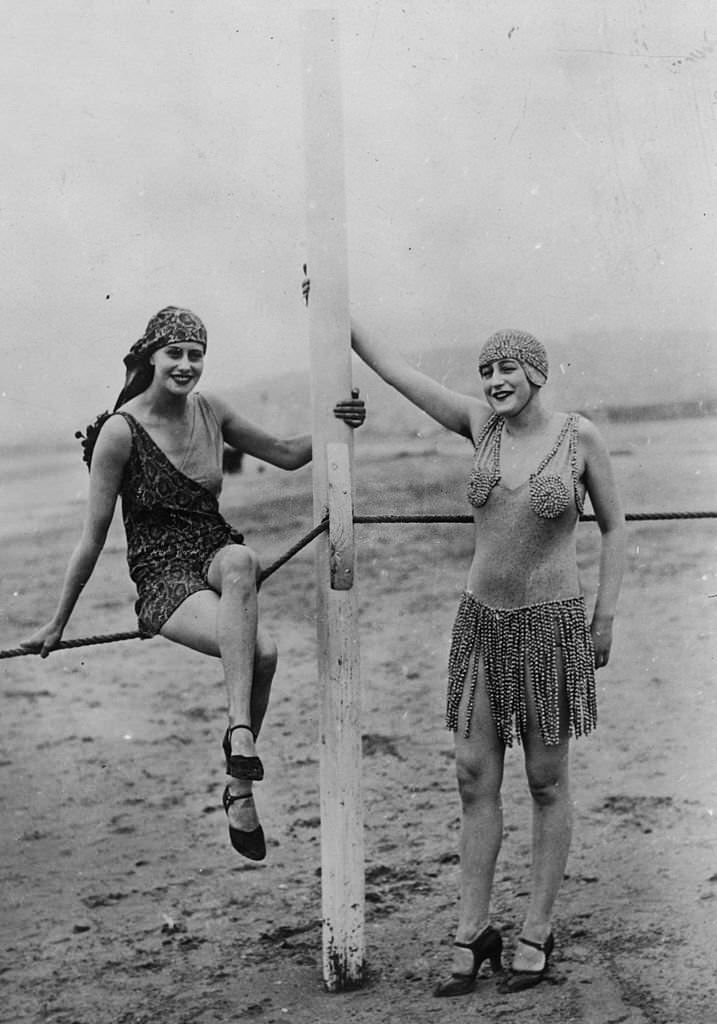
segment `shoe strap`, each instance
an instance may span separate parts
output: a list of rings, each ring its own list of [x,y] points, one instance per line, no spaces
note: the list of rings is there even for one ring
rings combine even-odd
[[[550,936],[548,936],[544,943],[540,943],[520,937],[518,938],[518,942],[524,945],[528,946],[537,950],[545,954],[549,942]]]
[[[470,942],[462,942],[457,940],[453,942],[454,947],[469,949],[473,951],[479,940],[493,930],[492,925],[488,925]]]
[[[232,734],[235,730],[241,729],[245,729],[251,733],[253,738],[256,740],[256,736],[253,729],[249,725],[242,723],[231,726],[227,728],[227,737],[230,738]]]
[[[251,792],[244,794],[232,794],[227,786],[223,794],[222,800],[225,810],[228,810],[235,802],[246,799],[249,799],[253,797],[253,793]]]

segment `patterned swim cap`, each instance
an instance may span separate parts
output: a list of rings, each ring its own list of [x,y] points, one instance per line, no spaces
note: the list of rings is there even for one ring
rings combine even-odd
[[[485,366],[499,359],[514,359],[522,365],[530,382],[537,386],[542,386],[547,380],[549,367],[547,353],[541,342],[528,332],[508,329],[499,331],[490,336],[482,348],[479,358],[479,371]]]
[[[125,364],[129,369],[147,360],[152,353],[165,346],[173,343],[194,342],[201,344],[205,351],[207,346],[207,334],[205,326],[199,318],[189,310],[173,306],[169,306],[162,309],[150,319],[142,337],[134,343],[124,360]]]

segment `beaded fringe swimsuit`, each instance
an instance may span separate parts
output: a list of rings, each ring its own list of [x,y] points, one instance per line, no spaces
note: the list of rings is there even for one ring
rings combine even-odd
[[[140,631],[145,635],[154,636],[180,604],[193,593],[210,588],[206,578],[209,564],[218,549],[229,543],[242,543],[242,536],[219,514],[218,495],[221,485],[221,454],[223,446],[219,427],[207,400],[196,394],[195,426],[183,467],[206,480],[206,485],[187,475],[173,464],[138,421],[128,413],[120,413],[129,425],[132,435],[132,446],[121,489],[123,519],[127,540],[127,559],[131,578],[137,587],[138,599],[135,605]]]
[[[479,670],[482,665],[492,716],[501,742],[511,747],[515,731],[519,743],[527,728],[526,685],[531,685],[543,743],[555,746],[560,740],[559,701],[563,676],[568,705],[570,735],[588,734],[597,724],[593,647],[578,579],[575,541],[576,525],[583,508],[584,491],[577,470],[577,415],[566,416],[552,447],[523,485],[511,489],[501,483],[500,456],[504,419],[493,414],[475,442],[474,467],[466,489],[476,522],[476,553],[471,575],[474,590],[463,593],[453,629],[449,663],[446,725],[457,732],[459,707],[468,684],[465,735],[469,734]]]

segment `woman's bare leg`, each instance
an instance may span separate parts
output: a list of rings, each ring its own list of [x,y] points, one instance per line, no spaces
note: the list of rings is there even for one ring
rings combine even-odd
[[[169,619],[161,631],[163,636],[208,654],[217,654],[221,657],[228,697],[228,714],[230,726],[241,724],[252,726],[252,694],[257,636],[258,612],[256,582],[258,563],[254,552],[242,545],[228,545],[217,552],[209,567],[208,580],[218,600],[211,602],[212,591],[201,591],[185,600]],[[253,737],[247,729],[232,733],[232,752],[248,756],[255,754]]]
[[[257,604],[256,581],[258,563],[252,551],[244,546],[231,545],[218,551],[210,566],[208,580],[215,589],[197,592],[185,600],[169,619],[161,631],[163,636],[205,654],[221,658],[228,695],[230,725],[247,723],[257,736],[265,715],[277,661],[276,646],[257,627]],[[237,828],[250,832],[258,824],[252,800],[245,800],[231,805],[229,812],[230,823]],[[232,752],[249,756],[255,753],[253,736],[247,729],[237,729],[231,734]],[[233,795],[245,795],[252,792],[252,781],[230,778],[226,781]]]
[[[270,698],[271,688],[277,665],[278,655],[275,643],[267,637],[260,626],[257,631],[250,708],[250,721],[255,737],[259,736]]]
[[[564,674],[560,663],[561,691],[560,722],[560,743],[555,746],[545,746],[538,727],[536,710],[531,685],[527,687],[528,731],[524,739],[525,767],[533,805],[532,830],[532,868],[531,898],[521,932],[522,937],[542,944],[550,933],[554,902],[563,880],[572,836],[572,802],[569,783],[569,742],[567,701],[565,695]],[[540,970],[544,963],[543,953],[519,943],[512,966],[517,970]]]
[[[460,846],[461,876],[461,892],[459,918],[455,941],[472,942],[489,923],[491,895],[496,863],[502,840],[503,820],[501,794],[505,749],[497,734],[490,710],[482,664],[479,669],[469,736],[464,736],[470,685],[467,678],[459,711],[458,728],[455,737],[456,768],[462,811]],[[469,973],[473,966],[473,955],[468,949],[454,948],[453,973]]]
[[[208,582],[220,595],[216,632],[227,688],[229,725],[251,725],[251,704],[258,623],[258,606],[256,581],[259,561],[250,549],[239,545],[228,545],[220,550],[213,559],[208,572]],[[254,738],[246,728],[231,733],[232,753],[250,755],[254,753]]]

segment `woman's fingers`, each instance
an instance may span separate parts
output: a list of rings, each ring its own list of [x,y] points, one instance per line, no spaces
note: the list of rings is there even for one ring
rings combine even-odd
[[[21,648],[31,653],[38,654],[45,659],[56,646],[60,638],[60,634],[54,629],[49,632],[42,630],[38,631],[26,640],[20,643]]]
[[[334,415],[341,419],[349,425],[355,428],[362,425],[365,420],[366,414],[365,402],[359,398],[359,388],[352,388],[352,399],[339,401],[334,407]]]
[[[596,669],[604,667],[607,663],[608,659],[607,655],[602,652],[596,651],[595,654],[595,667]]]

